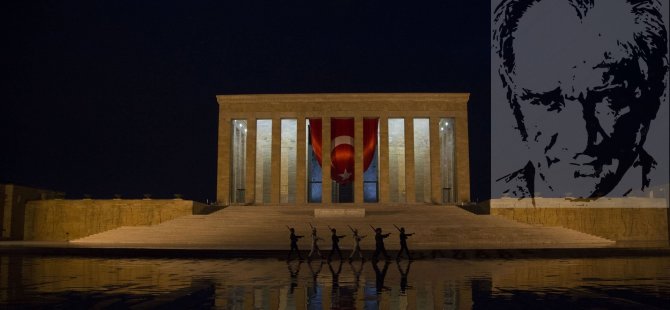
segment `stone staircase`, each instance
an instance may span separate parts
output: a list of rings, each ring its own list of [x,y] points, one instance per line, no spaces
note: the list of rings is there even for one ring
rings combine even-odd
[[[475,215],[454,206],[378,206],[366,207],[366,217],[314,217],[314,207],[262,206],[232,206],[208,215],[191,215],[151,226],[123,227],[71,241],[75,244],[116,247],[229,249],[234,250],[287,250],[289,245],[287,225],[296,228],[296,233],[305,236],[298,244],[303,251],[309,249],[310,223],[316,227],[320,236],[326,240],[319,243],[322,249],[330,249],[330,233],[328,226],[336,228],[339,234],[348,235],[341,242],[341,249],[350,249],[352,245],[351,233],[347,225],[354,227],[367,236],[360,244],[364,250],[374,249],[374,234],[369,226],[382,227],[384,232],[392,232],[386,243],[388,250],[399,249],[398,232],[392,224],[405,227],[406,231],[415,234],[408,239],[411,250],[454,249],[501,249],[603,247],[614,245],[614,241],[559,227],[544,227],[525,224],[490,215]]]

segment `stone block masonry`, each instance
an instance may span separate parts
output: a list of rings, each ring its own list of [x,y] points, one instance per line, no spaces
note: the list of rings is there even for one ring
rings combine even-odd
[[[92,199],[70,200],[52,199],[54,200],[45,200],[31,201],[26,204],[24,231],[24,240],[31,241],[64,241],[80,238],[123,226],[138,226],[153,225],[184,216],[201,213],[208,206],[194,201],[178,199]]]
[[[530,199],[502,198],[489,201],[490,214],[529,224],[548,226],[559,226],[617,241],[658,241],[665,242],[669,241],[668,214],[667,202],[663,198],[625,197],[623,198],[603,198],[593,201],[578,201],[565,198],[535,198],[536,205],[534,207]]]

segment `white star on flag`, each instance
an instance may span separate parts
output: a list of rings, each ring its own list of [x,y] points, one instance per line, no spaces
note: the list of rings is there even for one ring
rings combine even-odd
[[[345,168],[344,172],[340,174],[338,174],[342,179],[343,181],[348,179],[351,175],[351,173],[347,172],[347,169]]]

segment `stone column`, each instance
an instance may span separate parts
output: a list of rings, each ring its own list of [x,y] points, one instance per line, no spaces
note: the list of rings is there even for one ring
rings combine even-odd
[[[230,200],[230,154],[230,147],[231,139],[230,132],[231,120],[221,106],[219,112],[218,139],[217,175],[217,204],[224,205],[228,205]]]
[[[296,205],[303,205],[307,203],[306,190],[306,151],[307,144],[306,141],[306,120],[304,115],[297,116],[297,134],[296,138],[297,143],[296,166]]]
[[[456,172],[455,174],[456,180],[455,184],[456,190],[456,202],[470,201],[470,185],[469,162],[468,128],[467,113],[463,113],[455,118],[455,149]]]
[[[378,156],[379,162],[379,196],[379,203],[389,203],[389,156],[388,117],[384,116],[379,118],[379,152]]]
[[[332,200],[332,183],[330,174],[331,158],[330,154],[331,152],[331,122],[330,117],[323,116],[322,119],[322,199],[321,204],[324,205],[331,204]]]
[[[279,309],[280,300],[280,296],[279,295],[280,291],[278,289],[274,288],[272,289],[267,289],[268,291],[268,303],[267,303],[271,310]],[[258,305],[261,306],[263,305]]]
[[[413,118],[404,118],[405,140],[405,177],[406,197],[406,201],[408,204],[412,204],[416,202],[415,193],[415,175],[414,152],[414,139]]]
[[[434,204],[442,204],[442,192],[441,173],[442,173],[440,165],[440,150],[441,148],[439,136],[439,125],[440,117],[430,117],[429,122],[430,159],[431,185],[431,202]]]
[[[245,199],[246,203],[252,204],[256,202],[255,196],[256,158],[256,147],[257,129],[256,131],[257,125],[256,119],[252,117],[247,122],[246,153],[246,166],[245,193]]]
[[[362,204],[364,199],[363,198],[363,172],[363,127],[363,117],[358,116],[354,118],[354,155],[355,153],[354,162],[354,173],[355,177],[354,182],[354,202],[357,204]]]
[[[271,184],[273,184],[271,190],[271,196],[270,203],[275,205],[279,204],[280,198],[280,188],[281,176],[280,178],[281,170],[281,119],[273,116],[272,121],[272,127],[271,150]]]

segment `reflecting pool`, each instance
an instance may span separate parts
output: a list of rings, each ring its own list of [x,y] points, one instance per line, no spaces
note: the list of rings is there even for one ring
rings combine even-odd
[[[568,259],[461,260],[448,259],[373,263],[356,261],[352,263],[336,261],[289,262],[272,259],[215,260],[211,259],[147,259],[21,256],[0,256],[0,308],[46,307],[67,308],[153,308],[159,307],[233,309],[428,309],[567,308],[652,308],[666,309],[670,303],[670,259],[666,257]]]

